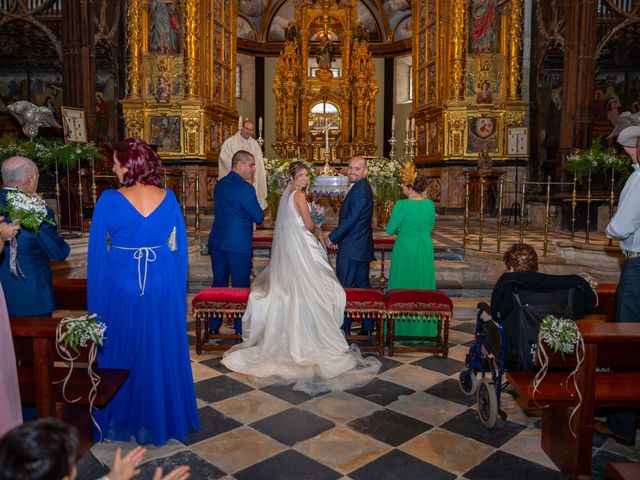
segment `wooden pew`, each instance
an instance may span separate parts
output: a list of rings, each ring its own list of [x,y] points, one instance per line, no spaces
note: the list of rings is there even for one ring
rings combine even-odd
[[[640,478],[640,462],[624,461],[614,461],[606,463],[606,473],[614,480],[636,480]]]
[[[79,428],[80,441],[80,453],[89,449],[93,443],[93,427],[89,412],[89,401],[87,395],[92,387],[84,364],[77,365],[66,387],[66,395],[68,399],[80,398],[77,402],[71,403],[65,400],[62,393],[62,383],[52,383],[64,378],[69,368],[60,364],[62,360],[57,354],[55,347],[55,333],[59,319],[43,317],[10,317],[10,323],[18,365],[18,376],[21,401],[28,404],[35,404],[37,418],[56,417]],[[105,369],[94,367],[94,371],[100,375],[101,379],[94,402],[96,408],[104,407],[116,393],[129,376],[129,370]],[[88,348],[77,362],[86,362]]]
[[[607,322],[617,322],[617,316],[616,309],[617,311],[616,295],[617,283],[604,283],[602,284],[597,284],[596,291],[598,298],[598,304],[594,309],[593,314],[604,315]]]
[[[567,388],[567,375],[575,365],[575,356],[567,356],[562,362],[560,355],[552,357],[547,375],[533,398],[533,383],[535,372],[508,372],[508,379],[519,395],[518,402],[523,408],[536,408],[547,405],[543,410],[541,443],[543,449],[563,473],[572,478],[591,474],[592,440],[595,408],[640,408],[640,357],[638,353],[640,345],[640,323],[610,323],[590,321],[576,322],[585,342],[585,354],[583,363],[576,376],[577,385],[582,395],[582,402],[573,419],[572,426],[576,436],[571,435],[569,420],[572,410],[579,402],[572,381]],[[596,367],[611,367],[612,371],[596,372]]]
[[[85,278],[53,278],[53,289],[55,301],[58,310],[87,310],[87,286]]]

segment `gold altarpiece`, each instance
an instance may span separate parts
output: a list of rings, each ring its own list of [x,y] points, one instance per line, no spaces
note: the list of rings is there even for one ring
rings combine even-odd
[[[476,169],[478,157],[486,152],[493,161],[494,168],[507,174],[507,181],[513,177],[513,168],[501,167],[502,162],[510,158],[506,148],[506,133],[508,128],[525,126],[525,117],[528,105],[521,96],[524,0],[413,0],[413,58],[414,112],[416,124],[416,162],[432,180],[432,191],[439,207],[461,208],[464,201],[464,172],[470,168]],[[468,167],[460,166],[461,161],[468,161]],[[438,167],[429,167],[437,162]]]
[[[183,173],[181,191],[189,207],[211,204],[211,185],[215,173],[213,167],[223,141],[237,131],[238,119],[235,96],[236,28],[237,0],[176,0],[172,2],[161,0],[129,0],[127,5],[127,97],[121,100],[123,111],[126,136],[139,136],[155,146],[166,164],[177,166]]]
[[[332,160],[346,161],[354,154],[373,155],[376,149],[375,140],[375,98],[378,91],[373,64],[364,26],[358,22],[358,15],[355,0],[295,0],[294,18],[287,28],[285,44],[279,58],[273,87],[276,103],[275,134],[274,150],[282,157],[301,157],[321,163],[329,154]]]

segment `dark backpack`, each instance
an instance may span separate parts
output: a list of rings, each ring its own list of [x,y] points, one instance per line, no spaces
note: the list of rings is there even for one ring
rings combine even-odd
[[[550,315],[569,319],[573,319],[573,303],[575,288],[541,292],[526,290],[520,290],[516,286],[513,290],[514,308],[503,323],[506,339],[505,366],[508,370],[517,371],[530,371],[535,370],[535,360],[540,323],[545,316]]]

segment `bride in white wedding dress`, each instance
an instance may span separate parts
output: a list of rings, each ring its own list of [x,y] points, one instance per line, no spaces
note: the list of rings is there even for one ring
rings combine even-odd
[[[289,170],[290,181],[282,195],[277,213],[270,264],[254,279],[246,311],[242,319],[243,342],[224,353],[222,363],[231,370],[252,376],[258,384],[295,384],[293,388],[313,395],[325,391],[343,390],[364,385],[374,378],[380,368],[380,362],[374,357],[363,358],[355,345],[349,347],[340,329],[343,319],[346,300],[345,293],[328,261],[325,247],[314,233],[316,228],[312,220],[304,192],[310,180],[308,167],[301,162],[293,162]]]

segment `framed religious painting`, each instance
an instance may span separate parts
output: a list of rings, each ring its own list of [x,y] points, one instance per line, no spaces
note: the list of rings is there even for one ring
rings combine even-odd
[[[64,138],[66,143],[85,143],[88,141],[87,134],[86,119],[84,110],[79,108],[63,107],[61,109],[63,122]]]
[[[158,116],[156,117],[150,117],[151,143],[158,146],[158,152],[166,152],[181,153],[180,116]]]
[[[480,152],[495,153],[499,152],[498,129],[500,120],[498,116],[476,117],[468,118],[467,133],[467,137],[466,154],[474,154]]]

